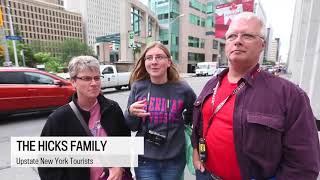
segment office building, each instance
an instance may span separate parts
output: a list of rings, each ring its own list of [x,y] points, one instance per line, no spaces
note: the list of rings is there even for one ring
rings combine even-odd
[[[37,43],[42,50],[47,52],[51,52],[55,54],[59,51],[58,47],[54,46],[56,42],[57,43],[62,42],[67,39],[72,38],[76,38],[83,42],[83,32],[82,19],[80,14],[72,12],[67,11],[58,3],[49,3],[44,1],[30,0],[0,0],[2,9],[4,16],[4,24],[6,35],[10,35],[9,30],[10,29],[8,16],[9,10],[8,6],[10,6],[11,12],[12,21],[15,32],[15,34],[21,36],[25,43],[33,44]]]
[[[74,38],[83,41],[83,37],[82,20],[80,14],[66,11],[63,7],[57,3],[51,3],[43,1],[31,0],[0,0],[1,4],[2,11],[4,12],[4,26],[6,35],[10,35],[9,15],[8,17],[9,10],[8,6],[10,7],[13,26],[15,31],[15,34],[22,37],[22,38],[25,43],[32,44],[34,48],[39,48],[38,51],[50,52],[56,55],[60,51],[56,44],[60,43],[67,39]]]
[[[275,62],[273,63],[279,62],[279,58],[280,46],[280,38],[274,38],[276,39],[272,40],[269,53],[270,53],[269,56],[269,57],[268,61]]]
[[[218,62],[219,65],[226,65],[227,61],[224,50],[225,46],[225,40],[223,39],[215,38],[215,17],[216,5],[223,4],[230,2],[226,0],[149,0],[149,8],[157,14],[160,26],[159,40],[163,43],[167,45],[171,52],[172,58],[178,66],[180,72],[194,72],[197,62]],[[259,0],[254,3],[254,12],[266,23],[266,16]],[[261,57],[261,63],[263,58],[263,54]]]
[[[108,35],[115,34],[120,32],[120,1],[118,0],[64,0],[64,6],[67,10],[79,13],[83,16],[84,32],[84,37],[85,41],[92,49],[96,51],[96,46],[95,48],[96,41],[96,37]]]

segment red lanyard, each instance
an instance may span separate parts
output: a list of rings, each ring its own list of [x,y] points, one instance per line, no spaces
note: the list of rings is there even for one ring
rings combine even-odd
[[[241,84],[234,89],[232,93],[225,98],[215,109],[211,115],[209,119],[209,121],[207,129],[204,137],[206,137],[206,136],[211,125],[213,120],[213,117],[217,114],[220,109],[221,111],[221,109],[231,97],[236,94],[246,85],[245,82],[241,82]],[[212,99],[211,104],[212,102],[212,107],[213,107],[217,90],[220,84],[220,82],[218,82],[214,89],[213,96],[212,94]]]
[[[205,138],[211,125],[213,120],[213,118],[218,112],[226,103],[232,96],[236,94],[244,87],[245,87],[246,83],[244,81],[240,83],[241,84],[237,86],[230,95],[225,98],[215,109],[211,115],[209,119],[209,121],[207,129],[204,136]],[[213,90],[212,101],[211,99],[212,106],[213,108],[215,99],[217,92],[217,90],[220,85],[220,81],[218,81],[218,82]],[[261,68],[258,68],[257,70],[252,73],[251,77],[252,79],[256,77],[257,73],[259,73],[261,70]]]

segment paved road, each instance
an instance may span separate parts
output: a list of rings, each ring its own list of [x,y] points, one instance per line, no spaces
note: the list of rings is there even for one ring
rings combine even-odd
[[[46,120],[47,114],[37,114],[39,115],[20,116],[0,121],[0,180],[39,180],[39,178],[36,169],[32,168],[10,168],[10,136],[38,136]],[[104,90],[104,95],[108,98],[112,99],[118,102],[122,109],[125,109],[129,92],[128,90],[116,91],[112,89]],[[199,94],[204,84],[210,78],[206,77],[201,77],[193,78],[189,77],[185,78],[195,91],[197,95]],[[194,180],[195,178],[186,169],[185,174],[185,180]],[[317,179],[320,180],[320,177]]]

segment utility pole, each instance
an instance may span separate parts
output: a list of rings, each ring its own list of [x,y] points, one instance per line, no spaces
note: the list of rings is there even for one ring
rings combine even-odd
[[[11,10],[9,4],[8,7],[6,7],[8,11],[8,15],[10,28],[10,34],[11,36],[15,36],[14,33],[12,21],[11,14]],[[16,49],[16,45],[15,40],[12,40],[14,53],[15,62],[15,66],[19,67],[17,66],[19,66],[18,62],[18,59]]]
[[[20,53],[22,57],[23,62],[23,66],[26,67],[25,59],[24,52],[24,48],[23,50],[22,48]]]

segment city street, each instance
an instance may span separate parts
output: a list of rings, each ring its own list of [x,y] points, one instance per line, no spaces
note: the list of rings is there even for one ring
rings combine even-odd
[[[41,114],[25,116],[20,116],[12,118],[5,120],[6,121],[1,120],[0,125],[0,174],[0,179],[3,180],[22,180],[20,179],[29,180],[39,180],[36,169],[30,168],[10,168],[10,136],[38,136],[46,120],[48,113],[44,114]],[[124,110],[126,106],[127,100],[129,94],[129,90],[125,89],[118,91],[111,89],[104,90],[104,95],[108,98],[112,99],[118,102],[122,109]],[[187,81],[197,94],[198,95],[204,85],[209,79],[211,77],[185,77]],[[194,176],[190,175],[186,169],[185,174],[185,180],[190,180],[195,179]],[[320,180],[320,178],[317,179]]]

